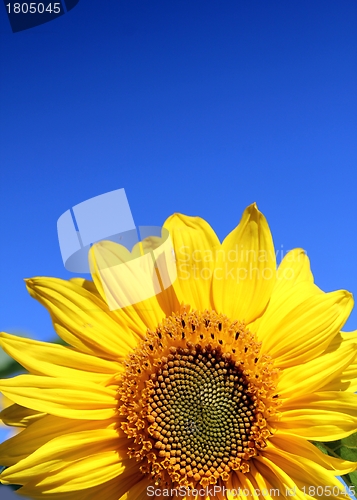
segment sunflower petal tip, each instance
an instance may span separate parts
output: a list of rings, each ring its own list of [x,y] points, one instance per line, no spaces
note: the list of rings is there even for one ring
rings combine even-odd
[[[249,210],[250,212],[254,211],[259,212],[258,206],[256,202],[255,202],[251,203],[251,204],[247,206],[246,210]]]
[[[257,222],[265,218],[263,214],[258,208],[258,206],[256,202],[254,202],[246,207],[243,213],[243,218],[248,218],[248,220],[255,221]]]
[[[26,287],[28,290],[32,290],[34,287],[34,279],[32,278],[25,278],[24,280]]]
[[[294,251],[299,255],[307,256],[307,253],[305,249],[298,247],[300,248],[296,248],[292,251]]]
[[[259,218],[263,215],[264,218],[264,216],[261,211],[259,210],[258,205],[255,201],[246,208],[246,211],[252,219],[253,218]]]
[[[167,220],[174,221],[184,221],[185,217],[184,215],[179,212],[176,212],[172,214]]]
[[[26,288],[31,297],[36,298],[36,289],[35,280],[32,278],[27,278],[29,279],[24,279]]]

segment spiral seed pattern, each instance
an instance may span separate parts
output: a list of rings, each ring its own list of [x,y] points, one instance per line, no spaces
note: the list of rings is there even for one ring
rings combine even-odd
[[[152,378],[154,385],[153,395],[149,401],[148,420],[158,424],[155,431],[155,448],[170,453],[170,461],[181,475],[190,475],[198,482],[207,472],[216,477],[241,463],[236,459],[245,457],[244,449],[248,448],[255,406],[247,391],[248,383],[233,361],[223,354],[220,348],[214,349],[209,345],[205,350],[199,345],[189,348],[172,348],[167,362]]]
[[[278,371],[273,366],[269,357],[260,353],[260,346],[255,337],[243,324],[211,311],[197,312],[184,307],[180,313],[167,318],[153,331],[148,331],[146,337],[127,361],[127,370],[123,376],[118,376],[118,403],[119,425],[129,439],[128,456],[140,462],[140,471],[162,487],[182,486],[189,488],[225,483],[234,471],[249,473],[249,461],[263,450],[271,433],[268,423],[269,417],[275,414],[280,403],[276,390]]]

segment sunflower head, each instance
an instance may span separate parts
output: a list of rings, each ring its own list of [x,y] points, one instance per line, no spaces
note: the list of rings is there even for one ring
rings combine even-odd
[[[260,346],[253,334],[237,321],[231,322],[223,315],[207,311],[202,313],[183,308],[181,312],[164,319],[155,331],[148,331],[145,339],[130,357],[126,371],[120,382],[118,410],[126,417],[121,427],[129,438],[133,438],[136,445],[129,449],[129,455],[142,463],[139,470],[155,479],[156,483],[167,487],[175,484],[195,488],[198,484],[205,486],[216,484],[219,480],[227,481],[232,470],[249,472],[249,460],[266,447],[266,440],[271,434],[267,426],[267,419],[275,414],[279,401],[276,392],[277,370],[273,368],[271,357],[260,354]]]
[[[155,267],[147,256],[158,250],[164,240],[146,241],[147,253],[135,247],[132,253],[111,242],[102,242],[92,248],[90,258],[93,280],[41,278],[27,279],[27,288],[50,312],[54,328],[67,345],[57,345],[1,334],[1,346],[30,373],[1,381],[0,390],[15,403],[1,412],[3,423],[24,429],[21,433],[0,445],[1,483],[21,485],[19,493],[38,499],[79,500],[102,498],[109,500],[142,500],[154,494],[174,498],[181,487],[187,497],[204,493],[207,499],[228,499],[264,493],[268,500],[277,495],[287,498],[293,490],[301,499],[311,487],[333,488],[334,496],[344,497],[343,487],[335,476],[355,471],[356,464],[323,454],[310,441],[333,441],[350,435],[357,430],[356,392],[357,388],[357,332],[340,332],[353,306],[352,295],[344,291],[324,293],[314,284],[307,255],[299,249],[288,252],[277,269],[273,243],[268,223],[254,204],[246,209],[238,226],[220,243],[212,228],[202,219],[175,214],[167,220],[164,227],[170,238]],[[158,288],[148,286],[147,276],[152,277]],[[140,265],[136,262],[139,255],[146,257]],[[119,271],[117,263],[125,264]]]

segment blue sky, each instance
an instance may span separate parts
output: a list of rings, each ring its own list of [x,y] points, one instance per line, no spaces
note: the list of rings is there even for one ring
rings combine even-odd
[[[103,2],[84,0],[64,16],[36,28],[12,34],[5,9],[0,10],[1,175],[1,329],[40,338],[52,339],[53,331],[46,311],[27,295],[22,278],[40,275],[72,277],[63,267],[56,232],[56,220],[68,208],[91,197],[125,187],[136,225],[160,225],[173,211],[202,216],[210,222],[221,239],[238,223],[244,208],[255,200],[269,220],[277,249],[306,248],[318,286],[327,291],[342,288],[357,292],[356,247],[357,11],[356,0],[228,1],[171,0]],[[353,312],[345,329],[357,329],[357,313]]]
[[[344,288],[357,293],[356,251],[357,7],[355,0],[270,0],[229,1],[171,0],[106,2],[83,0],[71,11],[57,20],[13,35],[4,9],[0,9],[1,189],[1,329],[42,339],[54,338],[47,312],[27,295],[22,278],[43,275],[67,278],[73,276],[63,268],[56,232],[56,220],[68,208],[91,197],[125,187],[136,225],[160,225],[173,211],[202,216],[210,222],[221,239],[237,224],[244,208],[255,200],[271,225],[276,247],[285,252],[294,247],[304,247],[311,259],[316,282],[325,291]],[[354,310],[345,329],[357,329],[357,314]]]

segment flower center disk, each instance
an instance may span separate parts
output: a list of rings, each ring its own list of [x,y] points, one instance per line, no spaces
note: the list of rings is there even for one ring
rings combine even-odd
[[[249,472],[249,460],[266,446],[266,440],[271,434],[266,420],[274,413],[279,403],[275,390],[277,375],[268,356],[260,355],[260,345],[242,323],[229,321],[225,316],[206,311],[201,313],[184,309],[181,314],[168,317],[155,331],[147,333],[147,337],[128,360],[126,373],[120,382],[118,392],[118,409],[123,419],[121,427],[131,440],[128,450],[129,456],[141,462],[140,470],[162,486],[195,488],[198,484],[205,486],[227,481],[232,470],[237,470],[244,473]]]
[[[170,454],[171,463],[177,465],[176,469],[183,475],[192,471],[196,480],[201,480],[200,472],[209,472],[218,478],[221,473],[232,468],[235,462],[239,467],[240,461],[236,461],[236,457],[244,457],[243,449],[249,446],[249,440],[255,407],[253,402],[247,393],[247,383],[244,376],[237,370],[233,361],[226,359],[220,349],[212,349],[210,345],[204,349],[199,345],[188,348],[172,348],[167,362],[152,379],[155,381],[153,395],[149,403],[149,422],[157,423],[154,435],[158,440],[154,446]]]

